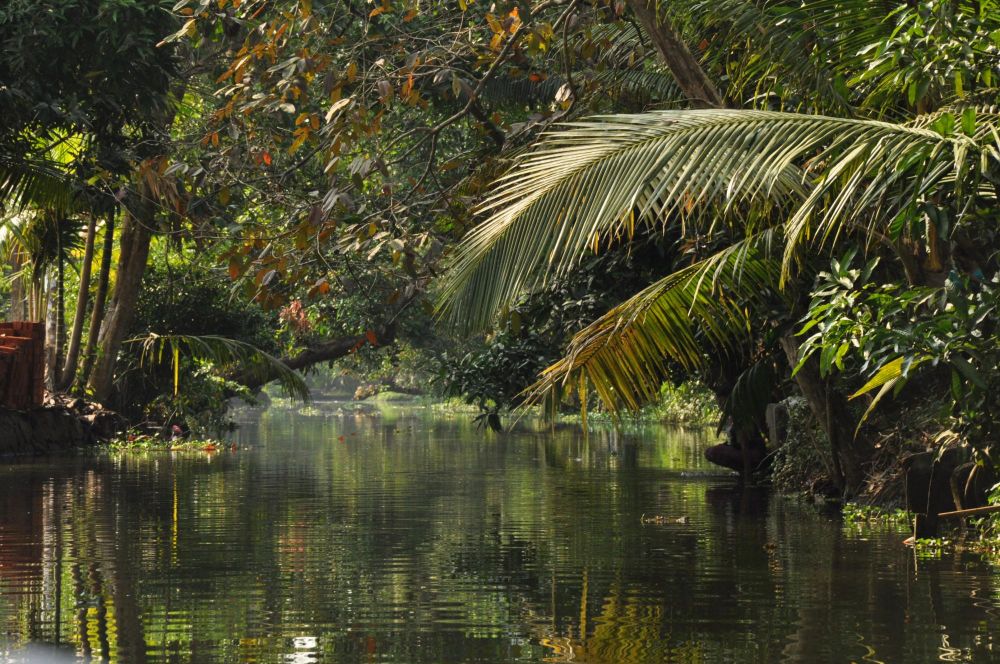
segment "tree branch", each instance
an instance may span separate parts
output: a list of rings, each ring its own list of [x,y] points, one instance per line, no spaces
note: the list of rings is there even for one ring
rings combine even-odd
[[[323,362],[329,362],[339,359],[355,352],[370,341],[367,334],[336,338],[320,342],[311,346],[290,357],[280,359],[291,370],[301,370]],[[278,375],[269,373],[262,375],[247,371],[243,371],[230,376],[231,380],[245,386],[251,390],[255,390],[276,379]],[[390,324],[374,331],[375,338],[378,346],[384,346],[394,344],[396,335],[395,325]]]
[[[694,106],[700,108],[719,108],[725,106],[725,101],[714,84],[709,78],[699,63],[676,32],[668,18],[657,15],[655,1],[651,6],[649,0],[626,0],[639,23],[652,40],[664,62],[670,70],[678,85]]]

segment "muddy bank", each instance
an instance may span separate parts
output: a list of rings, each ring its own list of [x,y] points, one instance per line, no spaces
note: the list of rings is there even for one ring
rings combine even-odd
[[[48,400],[42,407],[21,411],[0,409],[0,456],[33,456],[69,450],[96,444],[107,440],[124,429],[125,422],[117,413],[103,409],[100,405],[77,399],[56,398]]]

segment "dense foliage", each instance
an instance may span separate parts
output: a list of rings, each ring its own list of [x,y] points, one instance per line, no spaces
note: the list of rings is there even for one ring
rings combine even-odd
[[[662,385],[697,380],[714,394],[744,473],[770,457],[765,408],[800,393],[828,444],[829,479],[839,492],[861,491],[887,433],[878,409],[900,407],[914,391],[940,405],[925,432],[938,445],[967,445],[982,464],[992,464],[996,384],[997,198],[1000,191],[1000,9],[993,0],[901,2],[733,0],[408,3],[393,0],[362,6],[340,0],[184,0],[168,5],[110,0],[60,0],[45,12],[24,1],[0,9],[0,176],[11,315],[50,319],[52,386],[110,399],[136,374],[129,338],[153,333],[231,337],[281,356],[281,366],[249,372],[217,357],[187,357],[185,381],[206,375],[254,390],[282,373],[337,361],[388,384],[394,367],[406,364],[411,385],[438,375],[435,389],[478,405],[494,425],[503,410],[536,402],[637,410],[662,398]],[[133,405],[171,396],[161,375]],[[145,276],[147,265],[172,252],[174,256]]]

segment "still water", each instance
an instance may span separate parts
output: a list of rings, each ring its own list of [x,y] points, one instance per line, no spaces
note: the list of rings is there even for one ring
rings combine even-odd
[[[1000,573],[969,553],[917,559],[898,532],[853,532],[832,518],[760,491],[741,491],[730,478],[707,467],[700,454],[711,435],[653,427],[624,432],[594,431],[585,439],[576,428],[497,435],[480,433],[462,417],[416,409],[351,415],[323,403],[305,413],[277,410],[247,415],[234,452],[89,455],[0,465],[0,662],[233,662],[863,662],[1000,661]],[[643,515],[668,517],[668,523],[643,523]]]

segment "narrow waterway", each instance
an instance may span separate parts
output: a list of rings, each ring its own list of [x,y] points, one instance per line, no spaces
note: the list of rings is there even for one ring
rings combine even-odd
[[[1000,661],[1000,572],[969,553],[917,559],[897,532],[851,532],[836,520],[761,491],[744,491],[701,459],[710,434],[657,427],[635,428],[619,435],[596,429],[586,438],[574,427],[499,435],[480,433],[462,417],[419,409],[353,414],[321,403],[306,412],[278,409],[247,415],[234,452],[94,454],[0,465],[0,660],[16,662],[374,662],[863,662]]]

